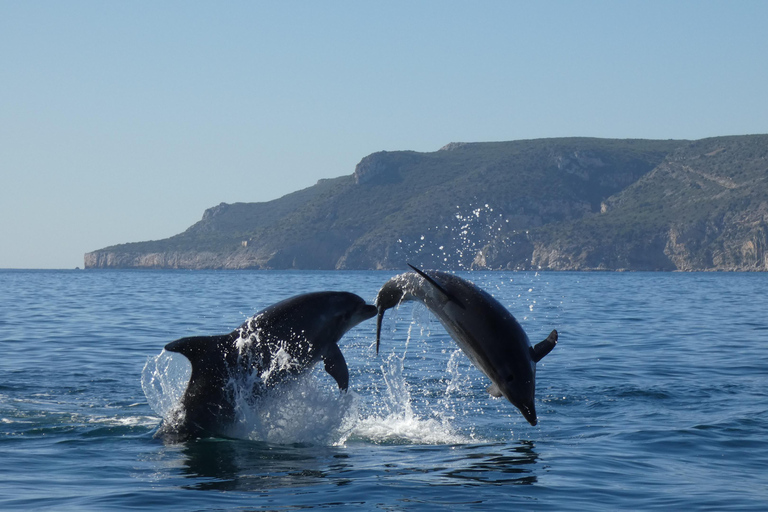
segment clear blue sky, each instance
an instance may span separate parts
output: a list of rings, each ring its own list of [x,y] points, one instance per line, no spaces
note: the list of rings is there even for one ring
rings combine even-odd
[[[450,141],[485,141],[567,136],[697,139],[712,136],[768,132],[768,2],[764,1],[405,1],[256,1],[0,1],[0,268],[82,268],[83,253],[113,244],[164,238],[179,233],[200,219],[205,209],[220,203],[266,201],[314,184],[318,179],[350,174],[361,157],[378,150],[434,151]]]

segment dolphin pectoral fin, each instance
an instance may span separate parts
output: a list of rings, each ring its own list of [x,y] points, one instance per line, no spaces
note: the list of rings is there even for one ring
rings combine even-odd
[[[492,385],[487,388],[487,392],[492,396],[498,398],[503,396],[503,395],[500,389],[497,384],[493,383]]]
[[[531,353],[531,357],[534,362],[538,362],[545,356],[554,348],[557,343],[558,338],[558,334],[556,330],[553,330],[546,339],[535,345],[535,346],[530,348]]]
[[[348,368],[344,357],[339,347],[335,344],[331,344],[326,351],[323,357],[326,372],[334,378],[338,385],[341,391],[346,391],[348,387],[349,377]]]
[[[431,284],[437,289],[450,301],[454,303],[462,309],[466,309],[465,305],[452,294],[448,292],[445,288],[434,279],[429,276],[423,271],[416,267],[410,264],[407,265]]]

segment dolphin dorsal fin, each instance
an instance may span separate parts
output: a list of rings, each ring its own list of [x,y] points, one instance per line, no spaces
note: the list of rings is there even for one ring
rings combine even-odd
[[[550,352],[554,348],[557,343],[558,338],[558,334],[556,330],[553,330],[546,339],[540,342],[533,347],[530,348],[531,353],[531,357],[534,362],[538,362]]]
[[[454,303],[463,309],[466,309],[463,303],[459,300],[452,294],[447,291],[443,286],[434,279],[418,268],[410,264],[407,265],[412,269],[431,284],[437,289],[450,301]]]

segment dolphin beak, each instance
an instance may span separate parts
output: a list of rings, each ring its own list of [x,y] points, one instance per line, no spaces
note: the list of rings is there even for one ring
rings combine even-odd
[[[380,344],[380,338],[383,318],[386,308],[380,307],[378,310],[377,322],[376,333],[376,354],[380,353],[379,352]]]
[[[378,310],[375,306],[366,304],[363,308],[361,315],[365,321],[366,320],[372,318],[372,317],[377,315],[378,311]]]
[[[526,420],[533,426],[537,425],[537,415],[535,410],[535,406],[532,402],[529,406],[525,405],[518,407]]]
[[[359,324],[364,321],[376,316],[377,312],[377,308],[371,305],[365,304],[359,310],[355,312],[351,320],[350,328],[355,326]]]

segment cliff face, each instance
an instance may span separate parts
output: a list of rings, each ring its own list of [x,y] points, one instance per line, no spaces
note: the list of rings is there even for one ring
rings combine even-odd
[[[529,235],[526,241],[531,247],[530,256],[509,250],[509,241],[497,240],[488,248],[494,257],[485,259],[482,266],[490,268],[527,267],[560,270],[723,270],[768,271],[768,255],[765,248],[768,229],[768,136],[745,136],[708,139],[686,144],[670,154],[659,166],[630,186],[603,202],[600,212],[571,223],[550,226]]]
[[[171,239],[115,246],[90,253],[85,256],[85,268],[250,268],[359,269],[404,268],[407,262],[431,268],[542,269],[565,270],[768,270],[768,135],[705,139],[696,142],[589,139],[551,139],[497,143],[453,143],[433,153],[381,152],[364,157],[350,176],[320,181],[317,185],[267,203],[220,205],[207,210],[200,222]]]
[[[243,261],[248,259],[241,254],[232,253],[220,254],[204,251],[192,251],[180,252],[174,251],[154,253],[129,253],[117,251],[95,251],[85,255],[85,268],[144,268],[167,269],[200,269],[204,268],[215,269],[228,269],[242,268]]]

